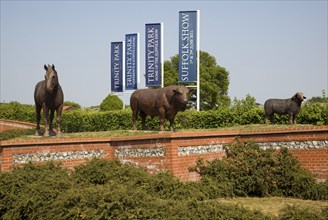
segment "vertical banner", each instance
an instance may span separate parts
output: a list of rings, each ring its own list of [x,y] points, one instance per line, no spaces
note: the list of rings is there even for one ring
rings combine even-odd
[[[123,92],[123,42],[112,42],[111,45],[111,91],[114,92]]]
[[[154,24],[146,24],[145,27],[145,61],[146,67],[145,65],[146,79],[146,87],[155,86],[161,86],[162,84],[162,69],[163,64],[162,59],[162,25],[161,23],[158,23]]]
[[[198,22],[199,11],[180,11],[179,14],[179,73],[178,82],[197,82],[197,60],[198,36],[199,34],[197,30]]]
[[[133,90],[137,89],[137,84],[139,73],[138,69],[139,67],[139,34],[135,33],[137,34],[126,34],[125,37],[125,90]]]

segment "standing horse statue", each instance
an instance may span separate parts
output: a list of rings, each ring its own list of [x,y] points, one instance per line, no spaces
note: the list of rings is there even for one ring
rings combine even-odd
[[[37,124],[36,129],[36,135],[41,135],[40,130],[41,109],[43,109],[45,126],[45,130],[44,137],[50,136],[54,136],[55,134],[52,123],[54,116],[54,112],[56,111],[58,129],[57,130],[57,136],[61,136],[61,131],[60,127],[61,123],[61,117],[63,106],[64,97],[62,89],[59,83],[58,78],[57,72],[54,65],[50,66],[44,65],[44,69],[46,70],[45,79],[37,83],[34,93],[34,97],[35,103]],[[50,118],[49,115],[49,110],[50,112]]]

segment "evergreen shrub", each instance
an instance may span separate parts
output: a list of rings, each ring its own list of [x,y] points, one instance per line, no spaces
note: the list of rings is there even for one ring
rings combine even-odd
[[[51,162],[41,165],[29,164],[16,168],[10,172],[0,172],[0,219],[271,219],[270,217],[257,211],[252,211],[237,205],[222,204],[205,196],[200,189],[198,183],[188,183],[181,182],[170,174],[163,172],[154,175],[150,174],[143,169],[135,166],[118,162],[98,159],[94,159],[79,166],[71,172],[60,165]]]
[[[304,199],[323,200],[328,200],[328,186],[327,181],[323,183],[317,183],[314,175],[300,165],[299,161],[289,152],[287,148],[282,148],[277,152],[273,150],[265,150],[260,148],[258,144],[251,142],[240,143],[237,139],[236,143],[226,145],[229,149],[229,157],[221,159],[216,159],[210,162],[199,159],[195,165],[189,169],[201,175],[201,182],[208,186],[215,195],[226,196],[287,196]]]

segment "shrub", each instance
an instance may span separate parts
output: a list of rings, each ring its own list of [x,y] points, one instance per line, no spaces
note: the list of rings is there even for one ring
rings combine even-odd
[[[58,165],[51,163],[40,165],[28,164],[22,167],[16,168],[11,172],[5,173],[0,173],[0,196],[1,200],[0,211],[0,219],[112,219],[170,219],[174,218],[189,219],[238,218],[251,218],[266,219],[264,214],[251,211],[235,205],[224,205],[214,201],[202,201],[207,198],[200,191],[197,183],[182,183],[170,174],[161,172],[155,175],[151,175],[143,169],[116,161],[110,161],[98,159],[94,159],[86,163],[78,166],[72,173]]]
[[[70,101],[65,101],[64,104],[64,106],[70,106],[77,110],[81,110],[82,108],[80,104]]]
[[[123,108],[123,104],[122,100],[116,95],[114,94],[109,94],[102,102],[100,105],[100,110],[103,111],[120,110]]]
[[[228,145],[230,153],[229,157],[221,160],[217,159],[207,163],[203,160],[198,160],[195,166],[191,167],[190,171],[198,172],[201,176],[201,182],[207,183],[212,190],[216,195],[229,196],[265,196],[270,195],[289,196],[306,199],[328,199],[326,192],[328,190],[327,185],[316,183],[315,179],[313,174],[301,167],[300,163],[292,154],[288,152],[287,148],[283,148],[278,152],[271,150],[265,150],[260,148],[258,144],[251,142],[241,143],[237,141],[235,143]]]
[[[11,172],[0,172],[0,197],[1,201],[0,210],[0,219],[46,219],[42,217],[48,213],[48,207],[57,197],[60,194],[67,189],[71,187],[71,182],[68,174],[68,170],[63,168],[51,162],[44,165],[34,165],[30,163],[22,167],[16,168]]]
[[[299,123],[309,124],[318,125],[328,125],[328,104],[316,103],[305,103],[307,104],[303,105],[297,119],[298,124]]]
[[[328,206],[326,209],[322,209],[321,212],[317,212],[316,210],[312,210],[308,208],[302,208],[298,206],[292,206],[288,205],[288,206],[282,209],[279,214],[279,218],[282,220],[300,219],[300,220],[304,219],[311,220],[323,220],[327,219],[328,214],[327,209],[328,211]]]
[[[78,166],[71,172],[60,165],[51,162],[41,165],[29,164],[16,168],[10,172],[0,172],[0,219],[274,219],[274,216],[265,215],[257,211],[252,211],[238,205],[224,204],[217,201],[222,186],[208,175],[207,181],[202,177],[202,182],[181,182],[171,174],[164,172],[160,172],[154,175],[147,172],[143,169],[129,164],[123,164],[117,161],[111,161],[99,159],[93,159]],[[281,213],[282,218],[289,219],[302,213],[306,216],[311,212],[298,208],[288,208]],[[321,219],[327,214],[327,209],[323,209],[321,213],[313,215]]]
[[[10,103],[0,103],[0,119],[4,119],[17,120],[27,122],[31,122],[36,123],[35,109],[34,106],[30,105],[24,105],[17,102],[12,102]]]

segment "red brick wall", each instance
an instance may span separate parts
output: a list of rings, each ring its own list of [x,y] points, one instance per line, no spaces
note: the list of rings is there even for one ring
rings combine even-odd
[[[325,149],[305,149],[299,150],[301,149],[295,149],[291,150],[291,153],[296,156],[303,166],[307,168],[313,173],[319,174],[318,175],[318,179],[325,179],[328,175],[328,150],[327,148]]]
[[[102,151],[101,158],[112,160],[117,159],[125,163],[132,163],[146,168],[149,172],[153,173],[159,170],[168,170],[178,177],[183,180],[196,180],[200,177],[195,173],[189,173],[188,168],[194,164],[199,157],[208,160],[225,157],[224,151],[183,155],[179,155],[179,147],[185,149],[184,147],[211,146],[208,148],[216,147],[222,144],[231,142],[237,137],[242,141],[251,139],[257,142],[306,141],[320,141],[324,140],[328,141],[328,126],[309,127],[268,130],[236,131],[187,132],[165,133],[151,135],[105,138],[79,138],[74,139],[66,138],[54,138],[30,140],[16,140],[2,141],[0,144],[0,171],[8,171],[15,167],[22,164],[14,161],[15,155],[40,154],[51,154],[67,152]],[[291,149],[291,152],[300,160],[301,164],[312,172],[318,174],[321,179],[327,177],[328,173],[328,145],[318,149]],[[71,168],[93,157],[88,158],[66,159],[59,159],[65,166]],[[124,154],[119,154],[120,150],[123,152],[134,152],[136,155],[143,154],[147,156],[127,156]],[[159,156],[154,156],[153,152],[157,152],[158,149]]]

